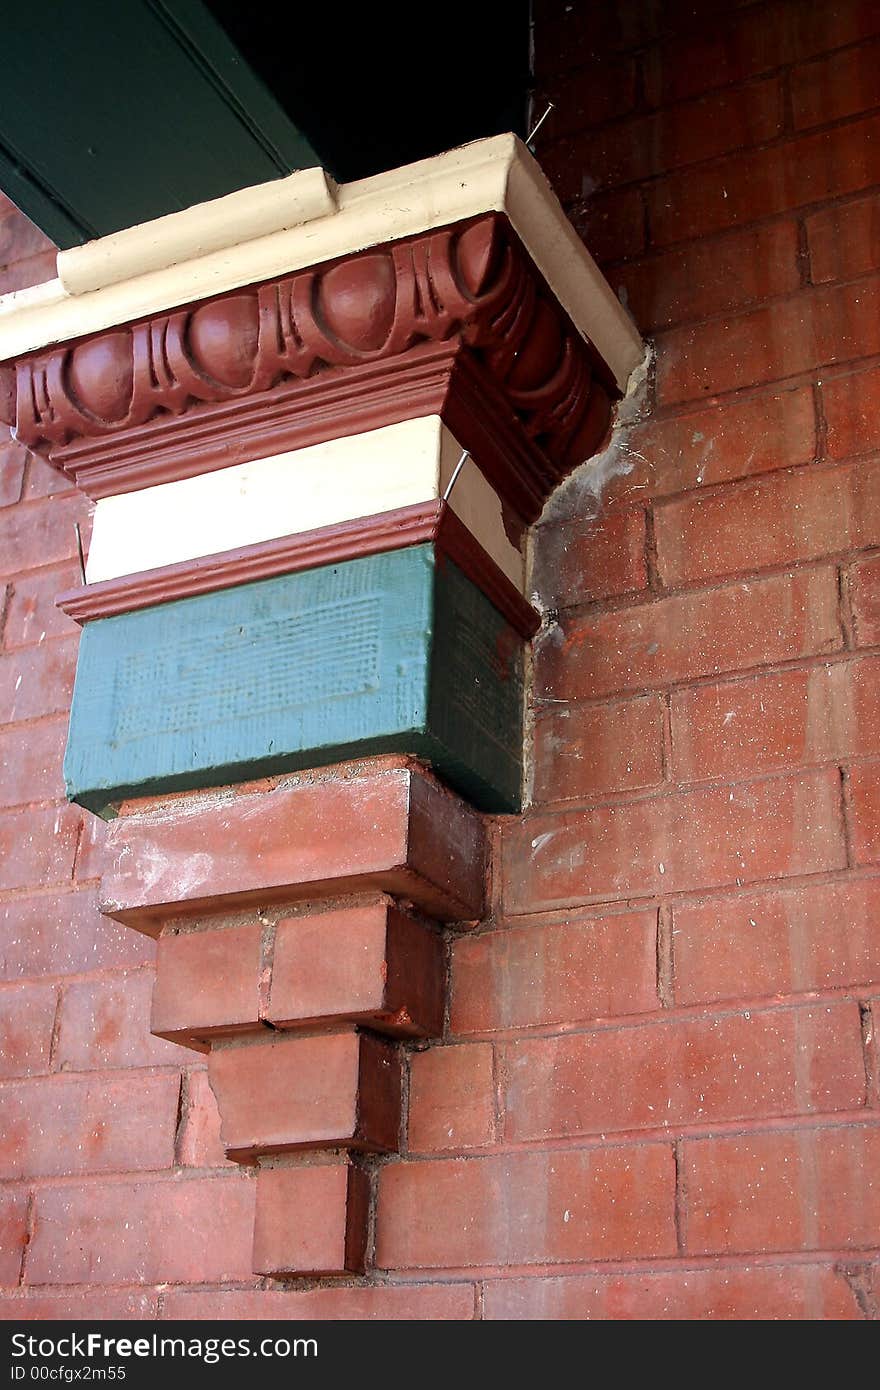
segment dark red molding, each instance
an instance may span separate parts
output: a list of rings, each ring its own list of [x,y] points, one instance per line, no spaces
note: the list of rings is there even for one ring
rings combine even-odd
[[[212,591],[414,545],[433,542],[441,554],[454,562],[483,592],[518,633],[529,639],[540,627],[540,616],[444,501],[431,501],[154,569],[65,591],[56,600],[56,605],[80,624]]]
[[[522,523],[533,522],[555,484],[602,443],[617,390],[612,376],[593,346],[581,337],[546,286],[503,216],[494,214],[412,238],[19,359],[14,367],[0,368],[0,406],[20,441],[46,457],[93,498],[118,493],[429,413],[440,413]]]

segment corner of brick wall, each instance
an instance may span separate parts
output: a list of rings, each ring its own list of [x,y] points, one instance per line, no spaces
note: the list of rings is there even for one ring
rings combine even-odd
[[[98,916],[94,903],[97,825],[63,804],[60,769],[76,633],[51,600],[74,580],[74,524],[88,509],[40,463],[5,444],[0,471],[0,1004],[4,1021],[0,1102],[7,1142],[0,1160],[0,1313],[9,1316],[327,1316],[454,1318],[860,1318],[877,1316],[880,1247],[880,1082],[875,1034],[880,1010],[880,356],[880,9],[863,3],[535,2],[538,93],[557,102],[537,153],[591,249],[657,348],[649,417],[626,434],[627,466],[607,487],[598,517],[575,486],[535,537],[535,584],[547,613],[534,661],[534,809],[495,827],[494,906],[482,928],[451,945],[451,1010],[442,1045],[408,1051],[406,1147],[381,1167],[371,1270],[356,1286],[265,1288],[249,1272],[253,1182],[222,1158],[213,1099],[200,1060],[148,1035],[153,943]],[[32,235],[0,207],[0,245]],[[193,1240],[182,1250],[176,1229],[183,1212]]]

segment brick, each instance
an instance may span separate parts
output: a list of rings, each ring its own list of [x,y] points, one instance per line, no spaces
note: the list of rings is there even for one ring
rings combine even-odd
[[[880,268],[880,198],[875,196],[825,208],[807,218],[806,225],[812,282],[819,283],[850,278]]]
[[[143,1073],[113,1081],[101,1076],[73,1077],[62,1076],[37,1081],[9,1082],[0,1089],[0,1108],[4,1140],[0,1154],[0,1174],[5,1179],[165,1168],[172,1165],[180,1078],[175,1073]]]
[[[662,246],[693,238],[860,191],[880,181],[880,118],[873,116],[862,121],[806,135],[756,151],[746,150],[704,167],[675,171],[646,190],[653,244]]]
[[[156,950],[152,941],[107,919],[97,909],[94,891],[84,891],[17,899],[0,904],[0,977],[7,980],[147,964]]]
[[[644,197],[641,189],[634,186],[607,192],[596,192],[587,177],[584,182],[584,200],[570,208],[569,215],[574,226],[599,264],[641,254],[646,246]]]
[[[176,913],[223,902],[228,905],[344,895],[349,892],[376,890],[409,898],[430,914],[442,919],[479,917],[484,895],[484,845],[482,821],[469,807],[412,767],[404,766],[373,772],[362,769],[357,776],[240,793],[200,806],[185,797],[171,803],[162,815],[122,815],[110,826],[106,852],[111,865],[101,884],[105,910],[120,921],[150,923],[173,907]]]
[[[62,773],[62,763],[67,731],[67,719],[62,717],[23,727],[0,729],[0,806],[13,806],[35,801],[64,799],[64,788]]]
[[[845,1110],[864,1104],[865,1081],[858,1006],[852,1001],[813,1010],[756,1011],[692,1020],[679,1020],[551,1038],[517,1040],[505,1046],[502,1057],[505,1091],[505,1139],[514,1142],[670,1126],[701,1124],[818,1111]]]
[[[27,1216],[28,1194],[24,1191],[7,1191],[0,1194],[0,1285],[13,1286],[18,1284],[23,1254],[27,1241]]]
[[[427,1051],[413,1054],[410,1065],[409,1120],[409,1146],[414,1152],[472,1148],[492,1143],[495,1137],[495,1093],[493,1049],[490,1044],[466,1044],[432,1048]]]
[[[48,253],[54,254],[56,249],[50,239],[21,212],[17,208],[0,215],[0,265],[5,266],[33,256]]]
[[[72,873],[80,813],[74,808],[65,807],[57,810],[17,810],[0,812],[0,889],[12,889],[49,886],[69,880]]]
[[[142,1180],[123,1184],[92,1183],[41,1189],[37,1194],[35,1230],[28,1257],[27,1280],[34,1284],[110,1284],[219,1281],[250,1278],[255,1183],[233,1174],[179,1181]]]
[[[586,799],[613,792],[642,790],[657,786],[663,781],[664,706],[659,696],[647,696],[608,704],[548,706],[536,710],[533,734],[533,797],[536,802]]]
[[[660,104],[684,100],[716,87],[725,87],[781,66],[792,57],[792,46],[785,6],[773,6],[757,14],[753,11],[723,19],[713,12],[713,22],[707,26],[690,25],[687,31],[647,51],[644,57],[645,84],[649,103]]]
[[[797,225],[793,222],[774,222],[702,242],[690,243],[641,261],[624,264],[608,274],[613,287],[629,308],[644,333],[734,310],[797,289],[800,284]]]
[[[54,1294],[23,1289],[19,1296],[6,1298],[0,1305],[0,1320],[24,1321],[98,1322],[103,1321],[156,1320],[158,1316],[158,1295],[153,1292],[116,1294],[101,1290]]]
[[[840,649],[841,640],[837,612],[838,599],[833,571],[822,569],[766,578],[702,592],[672,596],[619,610],[581,616],[564,615],[558,626],[552,627],[536,647],[536,690],[557,699],[598,698],[667,684]]]
[[[849,785],[851,801],[852,838],[855,861],[859,865],[877,862],[880,858],[880,762],[855,766],[850,772]]]
[[[215,1096],[210,1086],[206,1070],[193,1070],[185,1074],[182,1100],[179,1145],[178,1150],[180,1163],[185,1166],[198,1168],[230,1166],[221,1137],[221,1119]]]
[[[874,369],[830,378],[822,382],[822,393],[828,430],[827,443],[829,454],[836,459],[880,450],[880,369]]]
[[[542,112],[550,99],[554,105],[549,132],[554,141],[573,133],[625,115],[634,109],[636,101],[636,63],[631,57],[618,60],[602,60],[594,62],[572,74],[560,76],[557,72],[548,73],[546,80],[534,94],[533,107],[536,113]]]
[[[60,713],[66,714],[69,709],[76,664],[77,640],[46,641],[41,645],[17,649],[0,658],[0,724]]]
[[[813,56],[872,36],[880,31],[880,15],[870,0],[837,0],[833,7],[794,4],[787,18],[792,25],[792,56],[803,57]]]
[[[475,937],[461,937],[452,944],[451,1025],[454,1034],[570,1022],[652,1011],[659,1005],[656,990],[657,917],[655,910],[598,917],[584,916],[561,922],[522,927],[509,926]]]
[[[837,869],[846,864],[840,819],[840,785],[836,767],[818,772],[652,798],[606,808],[532,817],[510,827],[503,840],[503,893],[506,910],[513,913],[550,910],[586,902],[667,893]]]
[[[531,585],[545,607],[562,607],[647,589],[646,540],[645,512],[640,507],[596,517],[585,517],[537,527],[532,534],[533,555]]]
[[[288,1274],[318,1276],[360,1272],[364,1269],[369,1193],[367,1173],[344,1160],[336,1162],[289,1167],[263,1167],[258,1171],[254,1238],[253,1271],[269,1275]]]
[[[880,60],[880,43],[866,43],[856,47],[842,50],[795,68],[791,75],[791,96],[795,129],[807,129],[858,114],[878,105],[877,71]]]
[[[55,606],[54,598],[66,589],[74,587],[79,581],[77,569],[72,565],[35,572],[14,578],[4,633],[4,644],[6,648],[35,644],[58,637],[71,637],[77,634],[76,623]]]
[[[760,384],[813,370],[817,366],[843,362],[880,353],[880,279],[875,278],[850,284],[805,290],[791,298],[720,321],[668,331],[658,345],[658,400],[664,403],[683,402],[719,392]]]
[[[286,1319],[329,1320],[426,1320],[470,1320],[474,1315],[474,1293],[472,1285],[459,1283],[395,1285],[363,1283],[347,1287],[328,1287],[300,1290],[191,1291],[171,1289],[164,1295],[163,1318],[174,1320],[267,1320]]]
[[[22,490],[27,452],[24,447],[13,442],[6,443],[4,439],[0,444],[0,507],[8,507],[18,502],[22,494]]]
[[[400,1095],[399,1060],[393,1050],[376,1039],[347,1030],[303,1036],[279,1034],[241,1045],[214,1046],[209,1057],[209,1078],[221,1111],[223,1139],[229,1156],[241,1159],[264,1153],[279,1153],[301,1148],[344,1145],[371,1150],[395,1149],[398,1132]]]
[[[85,540],[87,533],[87,500],[77,493],[64,498],[55,498],[11,508],[0,514],[0,573],[16,576],[27,570],[75,560],[77,551],[74,523],[79,520]]]
[[[486,1157],[386,1164],[380,1169],[376,1264],[381,1268],[442,1268],[512,1266],[529,1263],[666,1256],[676,1252],[673,1222],[674,1168],[671,1148],[659,1144],[630,1148],[533,1152]]]
[[[859,1320],[862,1315],[855,1294],[844,1276],[831,1264],[797,1265],[761,1267],[721,1266],[714,1268],[684,1268],[668,1271],[603,1275],[599,1273],[559,1278],[537,1277],[488,1281],[484,1291],[484,1318],[491,1320],[820,1320]]]
[[[666,171],[710,159],[772,139],[781,130],[782,102],[778,79],[772,78],[735,90],[718,92],[689,104],[676,105],[651,114],[593,129],[541,149],[541,164],[563,203],[582,195],[585,174],[594,185],[611,186],[648,179]]]
[[[652,420],[632,431],[628,439],[630,472],[614,480],[608,497],[625,502],[637,496],[644,500],[810,462],[815,456],[815,413],[811,388],[801,387],[742,401],[732,400],[668,419]]]
[[[56,277],[57,264],[55,250],[18,260],[0,270],[0,294],[6,294],[51,280]]]
[[[75,871],[77,880],[80,883],[100,878],[106,866],[106,842],[109,824],[91,813],[83,816],[83,827],[77,854],[76,867]],[[110,919],[104,918],[109,923]]]
[[[854,623],[854,634],[857,646],[870,646],[880,643],[880,556],[874,556],[856,562],[849,571],[849,584]]]
[[[188,1062],[186,1054],[172,1044],[151,1036],[149,1021],[154,972],[148,969],[106,979],[96,978],[71,983],[63,989],[56,1060],[59,1070],[86,1071],[103,1068],[142,1067],[165,1064],[173,1066]]]
[[[880,1126],[851,1125],[846,1128],[810,1129],[686,1142],[684,1147],[685,1189],[687,1194],[686,1245],[689,1252],[802,1250],[875,1246],[880,1236]]]
[[[54,986],[41,984],[28,985],[20,984],[6,987],[0,992],[0,1078],[23,1077],[48,1071],[58,992]]]
[[[791,474],[773,474],[757,482],[724,489],[716,493],[688,496],[659,505],[654,515],[659,574],[667,587],[708,581],[712,577],[749,572],[771,566],[787,566],[837,553],[880,544],[880,477],[874,464],[851,464],[829,469],[807,469]]]
[[[682,1006],[703,1001],[840,988],[880,980],[880,879],[851,879],[829,884],[815,884],[788,890],[773,890],[693,905],[683,904],[673,908],[675,1001]]]
[[[277,926],[267,1018],[276,1027],[296,1026],[317,1019],[360,1022],[383,1032],[404,1035],[434,1035],[442,1030],[445,965],[442,941],[438,933],[382,900],[347,908],[283,919]]]
[[[261,921],[253,921],[243,925],[185,932],[164,931],[157,942],[157,967],[150,1028],[159,1036],[185,1043],[245,1031],[257,1025],[260,1017]]]
[[[798,766],[873,753],[880,742],[880,662],[870,659],[764,674],[748,679],[694,687],[673,692],[671,703],[673,776],[678,783],[719,777],[739,778],[780,768]]]

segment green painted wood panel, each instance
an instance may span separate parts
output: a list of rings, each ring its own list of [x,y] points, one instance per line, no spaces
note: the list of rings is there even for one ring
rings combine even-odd
[[[26,214],[63,248],[323,162],[200,0],[51,0],[48,6],[7,5],[3,11],[4,77],[0,95],[0,185]]]
[[[427,757],[445,779],[485,810],[518,809],[521,777],[522,644],[487,598],[450,562],[438,564],[432,546],[424,545],[237,587],[91,623],[82,632],[64,774],[70,798],[104,816],[124,797],[225,784],[374,752],[399,751]]]

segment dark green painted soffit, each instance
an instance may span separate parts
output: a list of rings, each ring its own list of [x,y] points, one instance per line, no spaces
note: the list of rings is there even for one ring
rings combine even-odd
[[[68,247],[322,161],[200,0],[47,0],[43,4],[6,6],[3,15],[4,68],[0,99],[0,187],[59,247]]]
[[[3,7],[4,74],[0,94],[0,188],[58,245],[65,248],[305,167],[322,165],[341,181],[361,178],[484,136],[512,130],[524,135],[529,77],[529,0],[447,0],[435,14],[408,3],[345,7],[247,0],[45,0],[40,4]]]
[[[221,785],[381,752],[409,753],[424,758],[453,787],[481,809],[494,812],[518,811],[521,792],[523,672],[523,643],[477,586],[427,544],[194,597],[86,624],[81,640],[64,771],[69,797],[104,817],[124,798]]]

